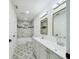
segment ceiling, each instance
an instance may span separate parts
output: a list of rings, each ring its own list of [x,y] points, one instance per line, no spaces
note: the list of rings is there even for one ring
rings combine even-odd
[[[43,10],[46,9],[50,9],[53,5],[54,4],[59,0],[12,0],[13,5],[14,5],[17,17],[19,20],[26,20],[30,21],[34,19],[35,16]]]

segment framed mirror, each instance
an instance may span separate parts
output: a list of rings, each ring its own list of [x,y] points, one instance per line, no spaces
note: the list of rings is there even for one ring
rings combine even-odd
[[[52,32],[53,36],[64,37],[66,37],[66,8],[64,8],[58,11],[53,14],[53,28]]]
[[[46,35],[48,34],[48,18],[43,18],[45,19],[41,20],[41,28],[39,29],[41,29],[40,33]]]

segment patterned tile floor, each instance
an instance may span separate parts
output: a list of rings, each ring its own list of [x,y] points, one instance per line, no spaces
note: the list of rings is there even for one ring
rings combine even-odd
[[[15,49],[12,59],[37,59],[34,53],[34,50],[32,46],[32,42],[28,42],[25,44],[18,44],[16,48]]]

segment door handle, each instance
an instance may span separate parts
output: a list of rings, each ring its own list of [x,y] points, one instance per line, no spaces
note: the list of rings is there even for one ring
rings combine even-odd
[[[13,40],[9,39],[9,43]]]

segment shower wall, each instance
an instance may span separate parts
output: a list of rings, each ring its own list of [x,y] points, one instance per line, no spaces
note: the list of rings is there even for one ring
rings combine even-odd
[[[33,27],[32,22],[22,20],[18,20],[17,23],[17,36],[18,38],[27,37],[32,37],[33,33]]]

